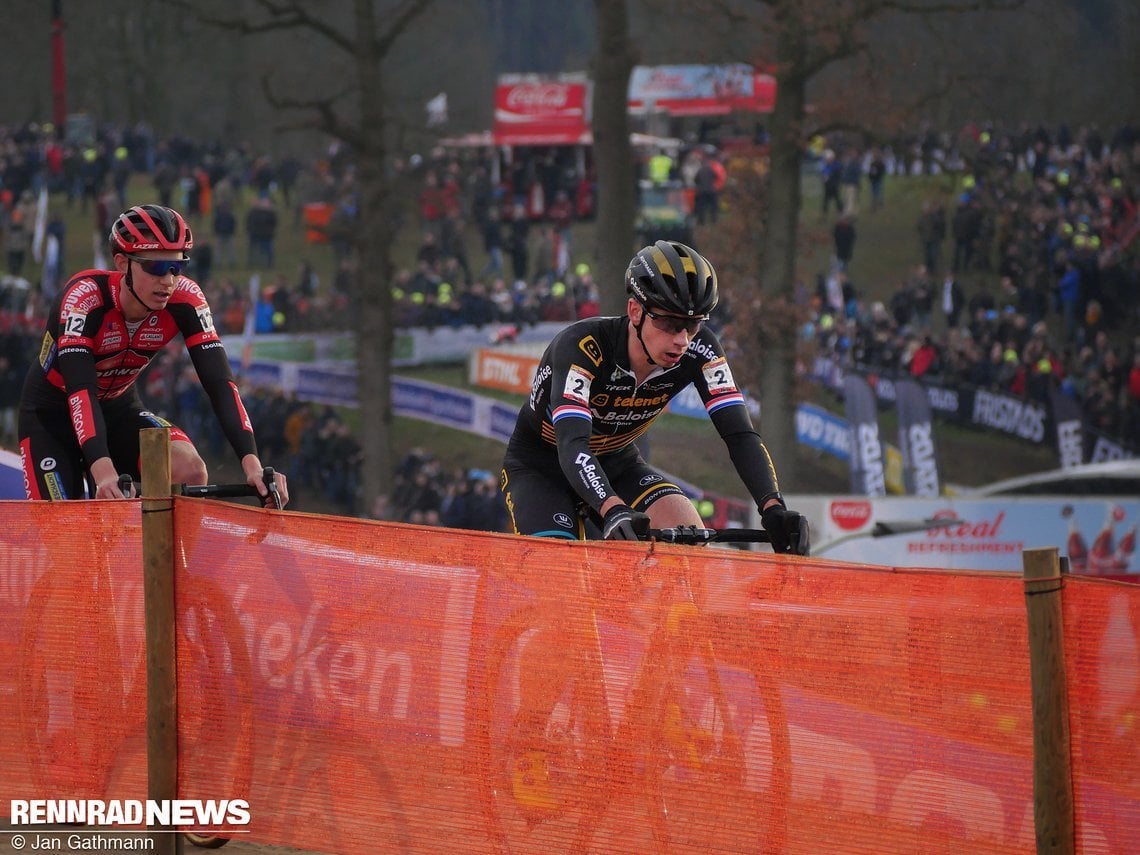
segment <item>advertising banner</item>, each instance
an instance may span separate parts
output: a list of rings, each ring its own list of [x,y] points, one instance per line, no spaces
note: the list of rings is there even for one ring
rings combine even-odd
[[[20,455],[6,450],[0,450],[0,499],[24,499],[26,496],[23,484],[23,473]]]
[[[801,403],[796,409],[796,436],[799,443],[827,453],[843,461],[850,459],[851,441],[851,429],[847,421],[820,407],[811,404]]]
[[[1080,404],[1077,400],[1050,386],[1049,395],[1060,468],[1070,468],[1083,463],[1083,416]]]
[[[629,110],[636,114],[652,111],[661,111],[676,116],[721,115],[736,111],[769,112],[775,107],[776,81],[771,75],[755,72],[749,64],[737,63],[718,65],[684,65],[638,66],[632,71],[629,87]]]
[[[1054,547],[1069,558],[1072,573],[1140,580],[1140,562],[1135,555],[1137,528],[1140,523],[1140,497],[1113,497],[1090,499],[993,497],[984,499],[903,497],[868,498],[858,497],[790,496],[789,505],[808,517],[812,532],[813,556],[894,567],[925,567],[958,570],[986,570],[1021,571],[1024,549]],[[924,520],[959,519],[950,526],[923,528]],[[884,528],[905,533],[874,536]]]
[[[571,145],[588,143],[591,131],[589,109],[590,104],[589,83],[584,79],[570,80],[532,75],[503,75],[499,79],[496,91],[493,134],[495,143],[501,145]]]
[[[917,381],[908,378],[896,381],[897,406],[899,425],[899,440],[902,457],[905,492],[910,495],[927,496],[938,496],[941,492],[941,484],[930,405],[925,390]]]
[[[886,488],[882,447],[877,419],[877,407],[874,394],[866,379],[859,375],[849,374],[844,381],[844,387],[846,414],[852,430],[851,477],[851,492],[857,495],[872,496],[885,496]]]

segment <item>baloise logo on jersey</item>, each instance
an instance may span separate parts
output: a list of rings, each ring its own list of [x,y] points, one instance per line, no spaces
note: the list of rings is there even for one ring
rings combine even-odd
[[[575,463],[579,468],[579,474],[584,484],[602,500],[607,499],[607,491],[598,472],[593,456],[584,452],[580,452],[575,459]]]

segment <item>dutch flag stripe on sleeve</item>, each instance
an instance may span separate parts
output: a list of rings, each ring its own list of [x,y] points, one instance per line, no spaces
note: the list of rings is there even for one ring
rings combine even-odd
[[[744,405],[744,397],[740,392],[717,397],[712,399],[705,404],[707,412],[711,415],[713,413],[728,406],[739,405]]]
[[[563,405],[554,409],[552,413],[552,422],[557,422],[564,418],[580,418],[588,420],[592,420],[592,416],[589,408],[585,407],[570,405]]]

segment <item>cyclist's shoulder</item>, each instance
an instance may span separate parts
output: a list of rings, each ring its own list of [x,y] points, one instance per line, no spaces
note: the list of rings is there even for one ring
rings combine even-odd
[[[700,329],[695,336],[691,339],[686,352],[687,361],[692,365],[701,366],[712,360],[726,359],[724,348],[716,334],[706,326]]]
[[[168,305],[174,304],[178,305],[187,304],[194,306],[206,306],[208,303],[205,295],[198,283],[186,276],[179,276],[177,280]]]
[[[92,269],[86,269],[73,274],[67,281],[60,293],[60,302],[64,305],[71,305],[77,302],[89,303],[93,299],[102,300],[109,296],[108,285],[113,272],[104,270]]]
[[[626,318],[622,316],[613,317],[595,317],[581,320],[571,323],[556,334],[547,350],[547,357],[554,359],[581,352],[591,359],[597,365],[614,355],[624,343],[622,333],[625,328]]]

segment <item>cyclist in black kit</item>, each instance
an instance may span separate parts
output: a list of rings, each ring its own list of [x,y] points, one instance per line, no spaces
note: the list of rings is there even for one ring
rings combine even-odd
[[[207,468],[186,434],[144,407],[135,384],[143,369],[171,339],[181,334],[200,380],[226,436],[237,455],[247,482],[268,497],[252,429],[206,300],[198,285],[182,273],[193,245],[192,231],[178,212],[160,205],[141,205],[122,213],[111,227],[110,244],[116,270],[86,270],[72,277],[52,306],[38,357],[26,377],[19,413],[19,433],[26,492],[33,499],[83,499],[85,480],[89,482],[91,498],[122,498],[117,476],[124,473],[139,478],[139,429],[147,427],[171,427],[171,477],[176,483],[205,484]],[[285,475],[276,472],[277,489],[283,501],[288,499]]]
[[[597,516],[604,539],[636,539],[650,527],[700,526],[700,517],[683,491],[641,458],[635,442],[675,396],[693,382],[741,478],[757,505],[775,551],[808,555],[810,537],[805,517],[786,508],[769,455],[754,427],[717,337],[704,324],[718,300],[717,277],[708,261],[691,248],[678,242],[658,241],[636,253],[626,272],[627,316],[586,319],[569,326],[555,337],[541,359],[528,402],[522,407],[505,456],[501,484],[516,533],[578,540],[586,535],[579,509],[584,505]]]

